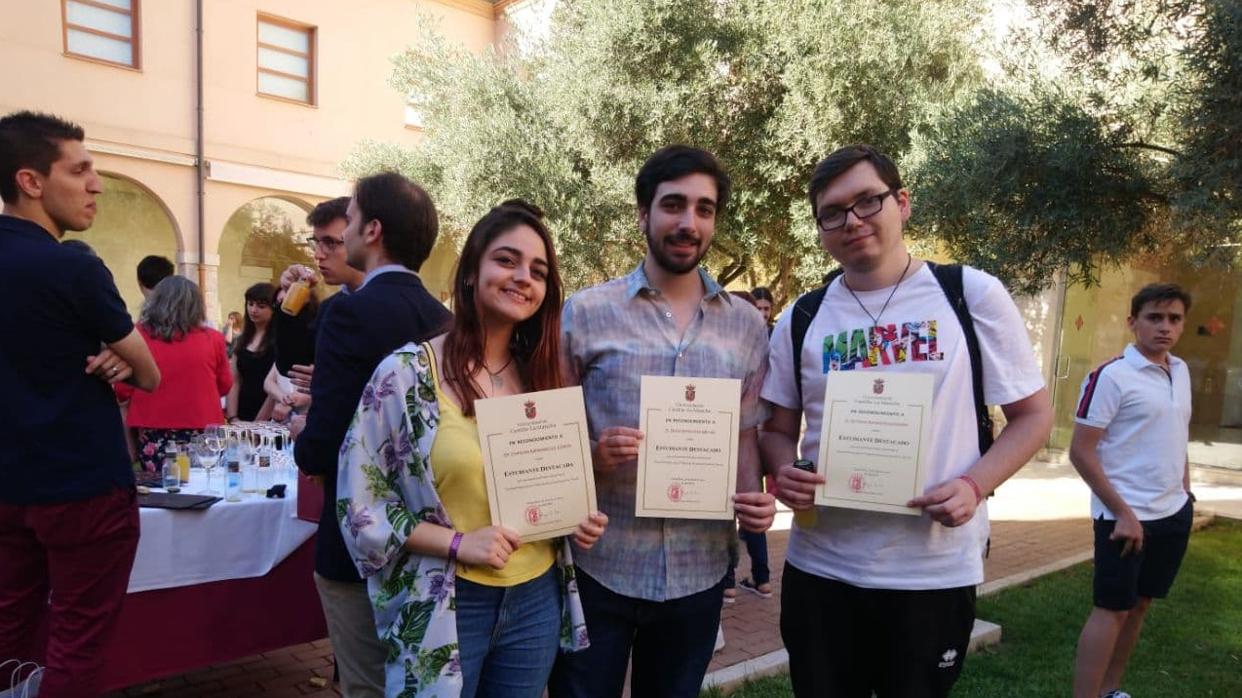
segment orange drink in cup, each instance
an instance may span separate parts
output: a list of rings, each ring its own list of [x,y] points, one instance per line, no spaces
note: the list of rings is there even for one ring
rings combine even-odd
[[[299,314],[309,299],[311,291],[308,281],[303,279],[299,279],[291,284],[285,295],[281,305],[281,310],[290,316],[295,316]]]

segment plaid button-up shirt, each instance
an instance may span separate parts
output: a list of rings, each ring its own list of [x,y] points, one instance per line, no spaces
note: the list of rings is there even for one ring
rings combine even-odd
[[[639,424],[640,384],[642,375],[733,378],[742,380],[740,426],[743,430],[757,427],[767,416],[759,396],[767,366],[768,334],[759,312],[730,294],[700,269],[706,294],[683,336],[679,336],[670,304],[651,286],[641,263],[633,273],[577,293],[564,304],[562,320],[563,350],[572,374],[583,388],[592,441],[597,440],[602,429],[619,426],[637,428]],[[577,565],[610,590],[628,597],[659,601],[684,597],[711,588],[725,576],[733,527],[732,522],[635,517],[637,461],[630,461],[609,474],[596,474],[598,506],[610,519],[608,529],[591,550],[577,553]]]

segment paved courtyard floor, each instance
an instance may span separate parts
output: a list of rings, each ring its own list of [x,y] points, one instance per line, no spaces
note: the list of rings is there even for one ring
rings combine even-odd
[[[1091,540],[1087,489],[1069,465],[1032,463],[988,500],[992,528],[990,557],[985,562],[985,590],[1000,581],[1018,579],[1073,558],[1082,559],[1090,554]],[[109,697],[160,695],[170,698],[245,698],[249,696],[329,698],[338,694],[328,685],[319,685],[332,677],[332,649],[327,639],[250,657],[116,692]],[[771,600],[739,590],[736,603],[725,606],[722,615],[726,646],[715,655],[708,672],[715,672],[783,649],[779,633],[780,579],[792,515],[784,511],[767,536],[775,593]],[[1196,481],[1194,487],[1202,508],[1210,508],[1223,515],[1242,519],[1242,478],[1226,478],[1223,484]],[[743,548],[737,578],[749,577],[749,562]]]

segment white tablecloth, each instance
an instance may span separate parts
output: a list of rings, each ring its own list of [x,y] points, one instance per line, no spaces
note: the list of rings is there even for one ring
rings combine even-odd
[[[317,525],[296,518],[296,486],[289,486],[285,499],[267,499],[262,495],[248,494],[239,502],[220,501],[204,511],[179,511],[150,508],[141,508],[141,534],[128,588],[130,593],[218,581],[264,576],[314,534]],[[219,473],[212,480],[217,489],[223,489]],[[193,492],[202,488],[191,486],[184,491]],[[191,485],[198,485],[196,473]]]

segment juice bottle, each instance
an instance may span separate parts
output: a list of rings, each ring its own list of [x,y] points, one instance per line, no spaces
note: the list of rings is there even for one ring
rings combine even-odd
[[[176,463],[180,481],[183,483],[188,483],[190,474],[190,460],[188,450],[188,444],[178,443],[176,449]]]

